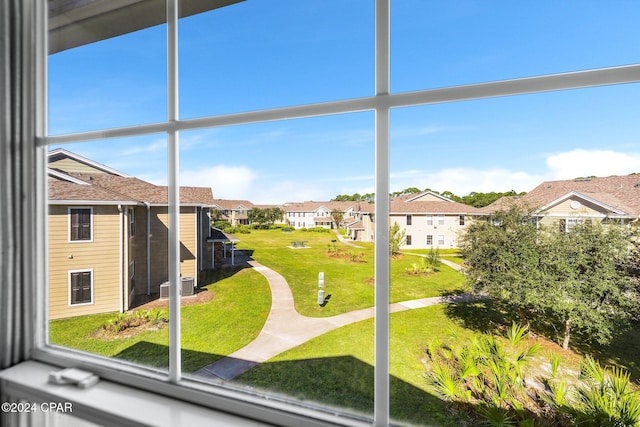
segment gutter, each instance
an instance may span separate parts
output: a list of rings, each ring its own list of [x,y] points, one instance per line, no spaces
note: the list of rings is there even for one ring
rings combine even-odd
[[[119,295],[119,300],[120,312],[124,312],[124,298],[123,267],[123,212],[122,205],[118,204],[117,208],[119,212],[119,286],[120,290]]]

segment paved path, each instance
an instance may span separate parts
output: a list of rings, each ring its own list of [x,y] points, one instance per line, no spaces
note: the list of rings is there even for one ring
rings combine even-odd
[[[325,318],[315,318],[303,316],[295,310],[293,295],[285,279],[278,273],[252,260],[247,260],[250,266],[267,278],[272,293],[272,305],[264,326],[257,338],[246,346],[231,354],[195,372],[196,375],[214,379],[230,380],[259,364],[285,351],[295,347],[311,339],[343,326],[374,317],[374,307],[355,311]],[[391,304],[390,309],[392,313],[419,308],[442,303],[471,301],[471,297],[467,295],[426,298]]]
[[[349,239],[347,239],[340,234],[339,231],[334,229],[333,231],[336,236],[340,242],[348,246],[354,247],[357,248],[362,248],[362,246],[358,246],[357,244],[353,243],[353,241]]]
[[[465,272],[464,268],[460,265],[453,262],[445,259],[441,257],[440,260],[443,264],[463,273]],[[408,252],[403,252],[401,251],[402,254],[416,256],[425,258],[428,256],[426,255]]]

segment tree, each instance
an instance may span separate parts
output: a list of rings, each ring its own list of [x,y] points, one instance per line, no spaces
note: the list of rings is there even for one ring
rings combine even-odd
[[[391,255],[395,255],[399,253],[400,247],[404,245],[406,241],[406,231],[404,230],[401,231],[399,226],[397,222],[393,222],[395,223],[389,227],[389,249]]]
[[[277,207],[273,207],[269,208],[265,208],[265,217],[267,225],[270,225],[283,218],[284,212],[281,208]]]
[[[247,216],[250,222],[256,224],[269,226],[278,220],[282,218],[284,212],[281,208],[275,207],[269,208],[253,208],[248,211]]]
[[[561,334],[563,347],[568,348],[572,332],[579,332],[589,340],[604,344],[610,341],[615,331],[622,329],[634,315],[640,302],[637,268],[638,239],[628,230],[617,227],[604,227],[599,224],[587,223],[575,226],[567,232],[562,232],[557,228],[537,231],[527,212],[513,208],[497,214],[487,221],[474,221],[461,238],[461,251],[468,265],[467,276],[476,292],[483,293],[511,313],[518,313],[524,321],[535,320],[551,326]]]
[[[419,193],[422,191],[416,187],[410,187],[400,191],[398,191],[390,193],[390,197],[396,197],[404,195],[415,194]]]
[[[339,229],[344,219],[344,213],[339,209],[333,209],[330,214],[331,217],[335,225],[336,229]]]
[[[598,223],[586,222],[574,226],[567,232],[555,231],[547,234],[545,241],[541,242],[543,258],[542,268],[547,279],[546,288],[547,297],[541,305],[542,312],[560,326],[563,333],[563,348],[568,348],[572,331],[577,331],[585,335],[589,340],[604,344],[610,342],[616,330],[624,327],[637,311],[640,301],[635,270],[637,242],[635,234],[616,226],[605,228]]]
[[[265,212],[263,209],[259,208],[251,208],[247,213],[247,217],[250,223],[254,224],[262,224],[266,222]]]

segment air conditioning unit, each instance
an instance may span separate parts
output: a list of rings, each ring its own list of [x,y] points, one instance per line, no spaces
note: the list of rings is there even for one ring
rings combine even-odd
[[[195,283],[194,277],[184,277],[182,278],[181,279],[181,295],[184,296],[189,296],[194,294],[194,281]]]
[[[169,283],[168,281],[161,284],[160,285],[160,294],[159,298],[162,299],[168,299],[169,297]]]

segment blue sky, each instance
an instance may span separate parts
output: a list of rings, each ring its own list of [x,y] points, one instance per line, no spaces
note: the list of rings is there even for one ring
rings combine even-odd
[[[428,188],[464,195],[472,191],[528,191],[543,180],[640,173],[640,123],[638,111],[640,84],[623,85],[398,109],[391,112],[391,189]],[[373,3],[369,0],[278,1],[253,0],[179,21],[180,118],[188,118],[373,95]],[[391,90],[399,92],[636,63],[640,62],[640,1],[444,1],[392,0]],[[180,137],[181,184],[212,187],[216,198],[248,199],[257,203],[328,199],[338,194],[373,191],[373,112],[182,132]],[[52,55],[49,59],[49,130],[52,135],[165,121],[167,112],[166,103],[165,26],[161,26]],[[166,136],[150,136],[73,144],[63,147],[157,184],[166,184]]]

